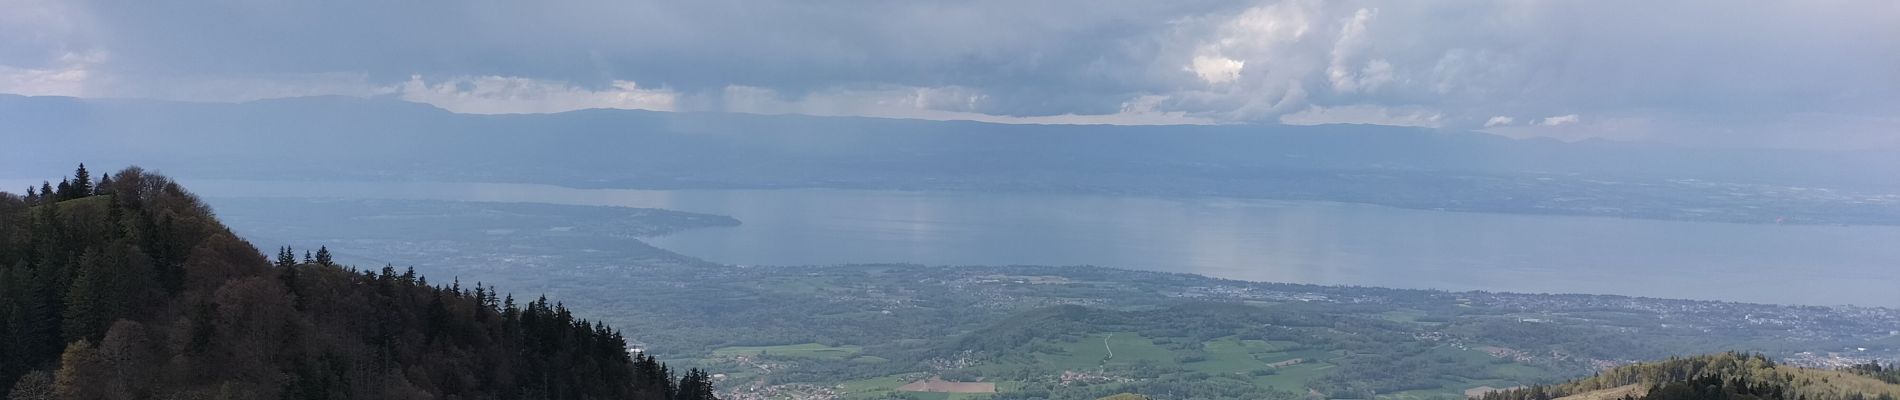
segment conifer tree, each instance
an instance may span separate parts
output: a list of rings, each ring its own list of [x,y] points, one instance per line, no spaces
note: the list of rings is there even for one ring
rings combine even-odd
[[[111,287],[111,280],[99,254],[95,251],[89,251],[80,258],[78,274],[67,291],[63,318],[62,333],[67,340],[78,339],[97,339],[107,322],[117,314],[109,299],[115,289]]]
[[[330,252],[327,250],[327,246],[320,246],[315,255],[315,262],[320,265],[327,266],[334,266]]]
[[[0,284],[0,291],[13,295],[5,305],[8,309],[5,335],[13,340],[0,344],[7,347],[8,360],[25,360],[48,359],[58,354],[61,349],[60,328],[57,305],[48,300],[54,294],[47,286],[48,280],[31,265],[21,261]],[[30,365],[12,364],[0,359],[0,363],[12,368],[0,368],[0,379],[10,380]]]
[[[113,184],[109,173],[101,173],[100,177],[94,189],[94,193],[101,195],[111,194],[111,187]]]
[[[704,371],[695,368],[690,370],[679,380],[672,400],[717,400],[710,376]]]
[[[280,249],[276,261],[277,266],[287,268],[293,267],[296,263],[296,259],[292,248],[288,246],[280,247]]]
[[[93,186],[89,171],[85,167],[82,162],[77,168],[74,173],[73,181],[70,188],[73,192],[70,198],[81,198],[93,195]]]
[[[300,284],[299,268],[294,265],[287,265],[282,268],[279,277],[281,283],[293,296],[292,300],[294,309],[304,310],[303,295]]]
[[[502,312],[504,319],[511,322],[519,319],[520,311],[511,293],[506,295],[502,307]]]

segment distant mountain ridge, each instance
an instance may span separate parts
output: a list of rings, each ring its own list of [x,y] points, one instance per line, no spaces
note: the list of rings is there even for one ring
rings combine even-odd
[[[559,160],[572,169],[656,165],[708,170],[749,169],[744,163],[783,164],[811,169],[877,165],[940,172],[1002,170],[1113,172],[1132,170],[1159,170],[1195,174],[1247,173],[1262,170],[1410,170],[1482,173],[1532,172],[1695,177],[1708,179],[1805,180],[1841,179],[1839,171],[1876,168],[1900,172],[1900,165],[1878,153],[1688,148],[1670,145],[1592,140],[1568,143],[1547,139],[1513,139],[1482,133],[1367,125],[1286,126],[1282,125],[1168,126],[1018,125],[973,122],[594,109],[552,114],[487,115],[457,114],[421,103],[333,96],[264,100],[242,103],[196,103],[144,100],[108,100],[0,95],[0,134],[36,145],[91,143],[88,152],[122,158],[148,158],[154,149],[191,162],[210,155],[239,157],[318,152],[352,162],[432,150],[450,158],[419,162]],[[622,169],[601,172],[602,178],[644,176]],[[41,158],[69,156],[56,148],[40,148]],[[195,162],[169,168],[197,171]],[[18,168],[30,160],[19,160],[6,166]],[[689,177],[674,177],[680,184],[694,181]]]
[[[1900,224],[1900,184],[1886,178],[1900,173],[1900,157],[1884,151],[1833,152],[1748,149],[1711,149],[1597,140],[1569,143],[1548,139],[1514,139],[1483,133],[1366,125],[1240,125],[1190,126],[1020,125],[949,121],[592,109],[552,114],[472,115],[387,98],[311,97],[224,104],[0,95],[0,135],[11,145],[0,149],[0,170],[35,175],[57,173],[43,168],[73,159],[166,166],[171,174],[196,178],[368,180],[546,183],[575,187],[659,189],[806,188],[979,191],[1158,196],[1212,196],[1353,202],[1423,209],[1767,223]]]

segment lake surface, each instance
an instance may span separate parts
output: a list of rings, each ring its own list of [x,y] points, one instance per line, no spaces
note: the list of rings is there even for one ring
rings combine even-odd
[[[1090,265],[1190,273],[1245,280],[1435,289],[1614,294],[1777,303],[1900,306],[1900,228],[1873,226],[1786,226],[1424,211],[1351,204],[1207,198],[1184,199],[1092,196],[842,190],[611,190],[516,184],[188,181],[187,186],[204,195],[375,198],[549,203],[660,208],[735,216],[743,226],[694,230],[646,240],[662,248],[716,262],[752,265],[781,265],[897,262],[936,265]]]

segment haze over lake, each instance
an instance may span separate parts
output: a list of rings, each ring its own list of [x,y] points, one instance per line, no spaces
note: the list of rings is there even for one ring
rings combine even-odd
[[[1191,273],[1246,280],[1411,288],[1609,294],[1795,304],[1900,306],[1900,298],[1891,295],[1891,282],[1900,281],[1900,227],[1740,224],[1428,211],[1353,204],[1213,198],[1178,198],[806,189],[798,190],[646,190],[576,189],[545,185],[465,183],[354,183],[203,180],[187,182],[216,205],[218,196],[379,198],[542,203],[659,208],[733,216],[743,222],[739,227],[699,229],[643,240],[672,251],[717,262],[746,265],[788,265],[891,262],[936,265],[1089,265]],[[1802,288],[1785,288],[1786,282],[1802,282]]]

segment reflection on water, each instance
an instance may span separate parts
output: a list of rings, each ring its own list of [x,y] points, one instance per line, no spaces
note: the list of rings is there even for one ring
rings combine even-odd
[[[1000,264],[1093,265],[1194,273],[1233,279],[1434,289],[1598,293],[1782,303],[1900,305],[1892,290],[1900,279],[1900,228],[1750,225],[1570,217],[1437,212],[1334,203],[1265,201],[1212,198],[1176,199],[1087,196],[837,190],[590,190],[524,184],[340,183],[193,181],[188,186],[205,195],[383,198],[552,203],[660,208],[729,215],[744,221],[741,227],[694,230],[648,241],[670,250],[723,263],[772,265],[895,262],[938,265]]]

